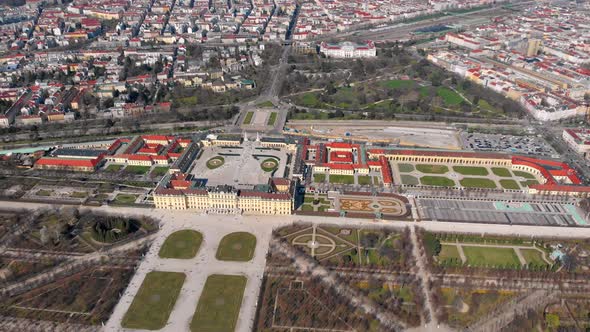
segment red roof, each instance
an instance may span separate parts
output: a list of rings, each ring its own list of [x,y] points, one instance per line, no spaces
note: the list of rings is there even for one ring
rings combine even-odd
[[[43,157],[39,159],[36,163],[36,165],[47,166],[54,166],[77,167],[86,167],[95,168],[98,163],[102,160],[103,156],[104,155],[100,155],[100,156],[94,159],[77,159],[59,158]]]

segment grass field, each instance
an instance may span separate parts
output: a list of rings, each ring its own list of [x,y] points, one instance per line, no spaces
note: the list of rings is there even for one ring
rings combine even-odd
[[[146,174],[151,168],[151,166],[146,166],[132,165],[128,165],[124,170],[124,172],[132,174],[141,175]]]
[[[454,166],[453,169],[455,172],[464,175],[470,175],[485,176],[489,174],[488,170],[484,167],[461,166]]]
[[[156,168],[155,166],[151,173],[151,175],[156,176],[162,176],[166,174],[168,172],[169,168],[170,167],[164,166],[157,166]]]
[[[192,230],[181,230],[175,232],[168,236],[160,249],[159,254],[161,258],[187,259],[194,258],[202,242],[203,237],[200,232]]]
[[[326,178],[326,175],[324,174],[319,173],[317,174],[313,174],[313,178],[314,182],[318,183],[322,183],[325,182]]]
[[[512,175],[508,169],[507,168],[497,167],[492,167],[491,169],[494,174],[500,177],[511,177]]]
[[[397,165],[399,170],[399,172],[403,173],[407,173],[411,172],[415,170],[414,166],[411,164],[405,164],[401,163]]]
[[[420,178],[420,182],[422,185],[429,186],[437,186],[448,187],[452,187],[456,186],[456,184],[454,180],[445,177],[439,176],[424,176]]]
[[[235,329],[247,280],[244,276],[226,275],[210,275],[207,279],[200,297],[198,303],[196,310],[190,325],[191,332],[219,332],[234,331]]]
[[[123,204],[133,204],[137,198],[137,196],[136,195],[128,194],[118,194],[114,199],[116,203]]]
[[[441,247],[441,251],[438,256],[439,263],[445,263],[443,262],[448,261],[452,260],[457,262],[461,262],[461,260],[457,246],[453,245],[442,245]]]
[[[244,125],[248,125],[251,124],[254,114],[254,112],[248,112],[245,117],[244,121],[243,122]]]
[[[474,266],[520,266],[520,263],[516,254],[512,248],[495,248],[485,247],[463,246],[463,250],[467,259],[467,264]]]
[[[270,101],[267,101],[257,104],[258,107],[263,108],[270,108],[274,107],[274,104]]]
[[[164,327],[173,308],[185,279],[185,273],[170,272],[152,271],[147,274],[140,288],[131,305],[123,318],[121,325],[125,328],[136,329],[143,329],[156,330]]]
[[[499,180],[500,185],[505,189],[515,190],[519,190],[521,188],[515,180],[505,179],[501,179],[503,180]]]
[[[87,192],[85,192],[75,191],[70,194],[70,197],[75,198],[86,198],[88,196]]]
[[[497,187],[494,181],[486,178],[464,178],[459,181],[461,185],[462,186],[468,188],[478,188],[493,189],[497,188]]]
[[[112,164],[105,169],[106,172],[110,172],[114,173],[120,171],[122,168],[123,170],[124,165],[120,165]]]
[[[520,171],[513,171],[513,173],[515,176],[519,176],[528,179],[535,179],[535,176],[532,174],[526,172]]]
[[[421,182],[415,177],[410,175],[402,174],[400,176],[402,184],[409,185],[417,185]]]
[[[256,245],[256,237],[250,233],[244,232],[236,232],[224,236],[220,242],[216,255],[217,260],[230,261],[248,261],[252,259]]]
[[[520,251],[522,255],[525,259],[527,263],[531,263],[538,266],[547,265],[547,262],[544,261],[542,257],[542,253],[535,249],[520,249]]]
[[[349,184],[354,184],[354,176],[350,175],[330,175],[329,177],[329,181],[330,183]]]
[[[540,183],[536,180],[527,180],[525,181],[521,181],[521,186],[526,187],[528,187],[532,185],[538,184]]]
[[[272,112],[269,117],[267,123],[267,125],[272,126],[275,124],[277,118],[277,114],[276,112]]]
[[[54,191],[53,190],[49,190],[41,189],[42,190],[38,190],[36,193],[37,196],[50,196],[52,195]]]
[[[436,174],[443,174],[448,172],[449,170],[447,166],[443,165],[437,165],[421,164],[417,164],[418,165],[415,165],[416,170],[417,170],[423,173]]]
[[[370,176],[358,176],[357,179],[359,185],[368,185],[372,184],[372,180]]]

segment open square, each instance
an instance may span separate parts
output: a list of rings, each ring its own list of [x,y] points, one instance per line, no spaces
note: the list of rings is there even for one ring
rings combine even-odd
[[[250,188],[255,185],[268,183],[269,177],[282,177],[287,167],[288,154],[286,150],[282,149],[273,149],[260,147],[253,142],[245,142],[239,146],[211,146],[203,148],[203,152],[199,159],[195,161],[194,166],[191,173],[197,178],[202,179],[207,179],[206,186],[231,185],[239,189]]]

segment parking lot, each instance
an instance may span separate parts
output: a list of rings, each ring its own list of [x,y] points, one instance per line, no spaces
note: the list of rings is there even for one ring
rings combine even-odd
[[[490,201],[455,200],[435,199],[418,199],[419,211],[422,218],[440,221],[447,221],[481,223],[490,223],[524,225],[555,226],[586,226],[585,220],[581,216],[579,212],[575,206],[567,204],[541,203],[510,203]]]
[[[464,148],[467,149],[479,151],[498,151],[510,153],[554,157],[559,157],[558,153],[542,138],[534,136],[519,136],[492,134],[466,133],[462,133],[461,136],[462,143]]]

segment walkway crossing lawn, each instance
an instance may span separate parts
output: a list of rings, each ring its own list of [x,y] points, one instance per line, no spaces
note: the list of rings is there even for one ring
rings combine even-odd
[[[493,189],[497,188],[497,187],[494,181],[489,179],[483,178],[464,178],[459,181],[461,185],[462,186],[468,188],[478,188]]]
[[[506,168],[496,167],[492,167],[491,169],[493,173],[497,176],[502,177],[511,177],[512,175],[508,169]]]
[[[516,190],[517,190],[521,189],[517,182],[515,180],[505,179],[501,179],[503,180],[499,180],[500,185],[505,189]]]
[[[419,164],[415,165],[415,166],[417,170],[423,173],[439,174],[443,174],[448,172],[449,170],[447,166],[443,165],[439,165]]]
[[[160,258],[189,259],[195,257],[196,254],[202,242],[203,237],[200,232],[192,230],[180,230],[169,235],[160,249],[159,254]]]
[[[404,164],[402,163],[397,165],[399,170],[399,172],[403,173],[407,173],[411,172],[415,170],[414,166],[411,164]]]
[[[329,175],[329,183],[349,184],[354,184],[354,176],[350,175]]]
[[[267,125],[272,126],[275,124],[277,118],[277,114],[276,112],[272,112],[269,117],[267,123]]]
[[[208,277],[205,284],[194,315],[190,325],[191,332],[219,332],[234,331],[236,327],[247,279],[243,276],[229,275],[220,275],[216,274]]]
[[[146,166],[132,165],[128,165],[124,170],[124,172],[128,173],[141,175],[145,174],[150,170],[151,166]]]
[[[243,122],[244,125],[248,125],[251,124],[254,114],[254,112],[248,112],[245,117],[244,121]]]
[[[487,247],[463,246],[463,250],[467,259],[467,263],[472,266],[506,267],[520,267],[520,262],[513,248]]]
[[[114,173],[120,171],[124,166],[125,165],[110,164],[105,170],[106,172],[110,172]]]
[[[326,178],[326,175],[324,174],[314,174],[313,176],[314,182],[318,183],[322,183],[325,182]]]
[[[252,259],[256,245],[256,237],[250,233],[244,232],[235,232],[227,235],[221,239],[216,255],[216,259],[224,261],[249,261]]]
[[[527,264],[531,264],[538,266],[548,265],[548,263],[543,259],[542,254],[541,252],[535,249],[520,249],[520,251],[522,255],[527,263]]]
[[[521,171],[513,171],[513,173],[515,176],[519,176],[528,179],[535,179],[535,176],[533,174]]]
[[[525,180],[527,181],[522,181],[520,182],[521,186],[526,187],[528,187],[532,185],[538,184],[540,183],[536,180]]]
[[[407,185],[417,185],[420,183],[418,179],[415,177],[410,175],[402,174],[400,176],[402,184]]]
[[[463,100],[463,98],[458,94],[452,90],[448,88],[444,87],[439,87],[437,90],[437,95],[441,97],[446,105],[456,105],[460,104]]]
[[[438,256],[438,260],[441,264],[445,262],[446,261],[450,261],[452,260],[454,262],[461,263],[461,260],[457,246],[453,245],[442,245],[441,247],[441,251]]]
[[[163,328],[166,324],[179,294],[185,279],[185,273],[172,272],[152,271],[147,274],[138,292],[123,319],[121,324],[123,328],[157,330]]]
[[[357,179],[359,185],[368,185],[372,184],[372,180],[370,176],[358,176]]]
[[[453,169],[455,172],[464,175],[472,175],[485,176],[489,174],[488,170],[484,167],[461,166],[454,166]]]
[[[456,186],[456,185],[455,181],[446,177],[438,176],[424,176],[420,178],[420,180],[421,184],[427,186],[437,186],[448,187],[452,187]]]

